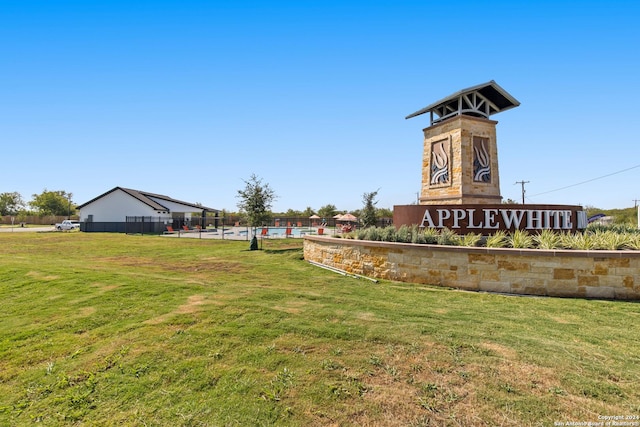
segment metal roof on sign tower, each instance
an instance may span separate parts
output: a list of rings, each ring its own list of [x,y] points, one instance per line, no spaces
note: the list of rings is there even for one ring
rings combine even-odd
[[[518,101],[501,87],[493,80],[489,82],[461,90],[426,107],[407,116],[406,119],[412,118],[425,113],[430,113],[430,120],[432,125],[452,117],[460,115],[464,115],[487,118],[492,115],[521,105]]]

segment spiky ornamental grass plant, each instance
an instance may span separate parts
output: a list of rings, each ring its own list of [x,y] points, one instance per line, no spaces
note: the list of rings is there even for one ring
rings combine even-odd
[[[376,227],[370,227],[366,229],[366,236],[365,240],[377,241],[381,241],[382,239],[382,234],[381,229],[380,229]]]
[[[507,246],[514,248],[532,248],[534,243],[533,237],[525,230],[515,230],[514,232],[509,234],[507,238]]]
[[[418,244],[422,244],[426,243],[426,239],[424,237],[424,228],[420,228],[417,224],[413,224],[411,228],[411,243]]]
[[[463,246],[474,247],[478,246],[482,239],[482,235],[474,233],[469,233],[464,235],[460,236],[460,245]]]
[[[429,244],[436,244],[438,243],[438,239],[439,233],[437,229],[431,228],[425,228],[422,234],[422,235],[424,239],[424,243]]]
[[[575,233],[561,233],[547,229],[543,230],[538,234],[532,235],[525,230],[517,230],[511,233],[500,230],[483,240],[483,236],[473,233],[459,235],[449,229],[423,228],[415,224],[411,226],[403,225],[398,229],[393,226],[383,228],[371,227],[360,229],[353,232],[335,236],[351,239],[405,243],[451,245],[472,247],[477,246],[484,246],[488,248],[534,248],[551,250],[555,249],[602,250],[640,250],[640,232],[626,228],[589,227],[586,231]]]
[[[540,249],[545,249],[550,250],[557,249],[561,248],[561,237],[558,233],[553,231],[549,229],[545,229],[538,234],[533,237],[533,241],[536,247]]]
[[[592,250],[596,248],[596,244],[597,242],[594,234],[586,232],[587,233],[565,233],[561,234],[562,246],[568,249],[588,250]]]
[[[486,242],[486,247],[491,248],[502,248],[506,246],[507,242],[507,234],[502,229],[493,234],[487,237]]]
[[[627,246],[628,238],[628,234],[608,230],[602,231],[598,230],[594,233],[594,238],[596,243],[594,249],[617,250],[623,249]]]
[[[399,237],[399,231],[401,230],[396,231],[395,226],[387,226],[381,230],[381,240],[383,241],[394,242],[403,242],[405,241],[400,238]],[[402,226],[402,227],[407,228],[406,226]]]
[[[412,241],[412,228],[406,225],[403,225],[395,232],[395,227],[391,226],[387,228],[393,228],[395,233],[395,240],[396,242],[409,243]]]
[[[355,235],[356,239],[361,240],[367,240],[368,230],[367,228],[360,228],[355,231]]]
[[[437,242],[439,245],[443,245],[456,246],[460,245],[460,236],[453,231],[447,228],[441,229],[437,238]]]
[[[640,250],[640,233],[632,233],[630,234],[629,235],[629,240],[627,244],[628,245],[628,249],[633,250]]]

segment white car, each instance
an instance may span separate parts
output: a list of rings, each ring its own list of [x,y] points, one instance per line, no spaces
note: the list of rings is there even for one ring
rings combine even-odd
[[[78,221],[64,220],[62,222],[55,225],[55,228],[60,231],[65,230],[71,230],[78,229],[80,228],[80,224]]]

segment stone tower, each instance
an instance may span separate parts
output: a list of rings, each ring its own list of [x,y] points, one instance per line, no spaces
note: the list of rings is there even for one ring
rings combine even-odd
[[[429,112],[432,125],[424,130],[424,146],[422,166],[422,183],[419,202],[423,205],[478,204],[501,203],[496,132],[497,122],[489,119],[490,115],[519,106],[520,103],[493,81],[462,90],[422,109],[406,117],[407,119]]]

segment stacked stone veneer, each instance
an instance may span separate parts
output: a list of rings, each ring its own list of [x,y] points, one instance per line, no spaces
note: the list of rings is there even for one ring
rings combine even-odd
[[[468,290],[545,296],[640,300],[640,251],[602,251],[499,249],[375,242],[314,236],[305,236],[303,258],[353,273],[376,278],[424,284],[437,285]]]
[[[420,204],[458,204],[501,203],[496,134],[496,121],[486,119],[460,115],[451,118],[428,128],[424,129],[424,143],[422,167],[422,185],[420,197]],[[450,179],[448,183],[432,185],[430,181],[431,177],[432,144],[439,141],[448,141],[450,148]],[[488,139],[491,173],[491,181],[486,183],[473,182],[473,136],[483,137]]]

